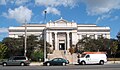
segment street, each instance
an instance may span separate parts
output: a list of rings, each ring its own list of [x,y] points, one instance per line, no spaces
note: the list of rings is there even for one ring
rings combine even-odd
[[[120,64],[107,64],[103,65],[75,65],[61,66],[8,66],[2,67],[4,66],[0,65],[0,70],[120,70]]]

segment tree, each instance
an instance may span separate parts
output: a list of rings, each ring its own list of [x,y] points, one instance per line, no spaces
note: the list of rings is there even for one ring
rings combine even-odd
[[[36,36],[32,35],[31,35],[27,37],[27,57],[30,58],[32,51],[33,53],[35,49],[38,45],[37,46],[38,42],[38,38]]]
[[[7,52],[7,47],[3,44],[0,43],[0,59],[3,59],[5,56],[6,50]]]
[[[111,47],[110,47],[112,55],[113,54],[114,54],[114,58],[118,48],[118,41],[117,40],[113,40],[115,41],[111,42]]]
[[[31,56],[31,60],[34,61],[43,61],[44,57],[44,55],[43,50],[34,50],[34,52],[32,52]]]
[[[120,45],[120,32],[118,32],[117,37]]]
[[[94,52],[99,51],[107,51],[110,41],[109,39],[105,38],[101,37],[103,38],[93,39],[89,38],[91,37],[86,37],[78,41],[77,46],[81,52],[88,51],[93,51],[91,52],[96,51]]]
[[[7,53],[6,56],[6,58],[9,58],[10,56],[23,55],[24,50],[23,49],[23,39],[21,38],[11,38],[7,37],[3,39],[2,43],[5,44],[5,45],[8,49],[6,53]]]

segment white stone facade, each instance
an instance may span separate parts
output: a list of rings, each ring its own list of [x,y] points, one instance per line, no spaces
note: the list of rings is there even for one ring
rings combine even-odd
[[[99,37],[103,36],[103,37],[111,39],[110,38],[110,28],[108,27],[100,27],[94,24],[78,24],[74,22],[69,22],[61,18],[62,19],[57,20],[53,22],[51,21],[46,24],[27,24],[27,35],[33,35],[38,36],[39,39],[44,38],[45,38],[46,41],[52,46],[53,50],[67,50],[71,47],[70,46],[76,45],[77,42],[84,37],[90,37],[96,39]],[[23,25],[24,26],[16,27],[9,27],[9,37],[12,37],[17,38],[24,35],[25,34],[24,30],[25,32],[25,26]]]

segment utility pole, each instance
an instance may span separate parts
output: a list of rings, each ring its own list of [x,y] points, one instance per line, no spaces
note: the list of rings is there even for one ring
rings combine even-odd
[[[24,56],[26,56],[27,51],[26,47],[27,49],[27,23],[25,19],[25,35],[24,48]]]
[[[46,49],[47,49],[46,46],[46,29],[44,29],[44,60],[45,62],[47,58],[45,57],[47,56]],[[46,15],[47,11],[44,11],[45,16],[44,17],[44,23],[46,23]]]

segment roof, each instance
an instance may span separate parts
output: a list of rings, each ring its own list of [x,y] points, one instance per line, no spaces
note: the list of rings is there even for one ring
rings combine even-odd
[[[85,52],[82,54],[106,54],[106,52]]]

